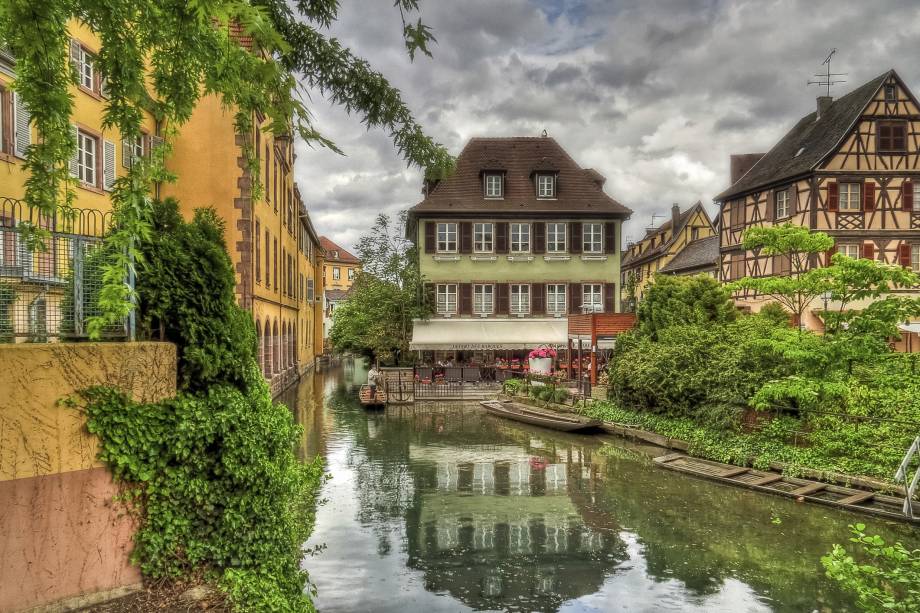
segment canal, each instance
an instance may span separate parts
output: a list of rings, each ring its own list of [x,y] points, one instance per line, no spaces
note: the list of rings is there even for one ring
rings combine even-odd
[[[305,428],[300,452],[306,458],[322,454],[333,477],[324,486],[315,529],[304,564],[319,593],[315,601],[321,612],[508,611],[852,611],[851,601],[825,576],[819,558],[848,537],[847,524],[863,521],[873,531],[917,547],[919,535],[902,525],[714,484],[657,468],[650,459],[663,451],[611,437],[566,435],[487,416],[475,403],[435,403],[367,412],[356,402],[356,386],[365,376],[360,361],[309,376],[282,397]]]

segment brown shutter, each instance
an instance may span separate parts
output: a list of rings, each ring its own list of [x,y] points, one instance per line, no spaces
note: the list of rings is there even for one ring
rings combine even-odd
[[[543,222],[535,222],[532,224],[533,240],[533,253],[538,254],[543,254],[546,250],[546,224]]]
[[[617,244],[616,239],[616,222],[605,222],[604,227],[604,252],[608,254],[616,253]]]
[[[864,184],[864,211],[873,211],[875,208],[875,183],[867,180]]]
[[[902,184],[902,210],[907,211],[913,211],[913,188],[912,181],[904,181]]]
[[[581,303],[582,299],[581,296],[582,288],[580,283],[571,283],[568,285],[569,311],[570,314],[576,314],[581,312]]]
[[[544,284],[531,284],[531,299],[532,315],[545,315],[545,288]]]
[[[509,312],[509,285],[506,283],[500,283],[495,285],[497,295],[496,304],[496,314],[503,315],[507,315]]]
[[[797,209],[798,201],[797,197],[798,193],[798,189],[796,184],[789,185],[788,192],[789,206],[790,216],[797,214]]]
[[[508,253],[509,243],[508,236],[509,230],[509,226],[508,222],[499,222],[495,224],[495,249],[496,253],[501,254]]]
[[[903,241],[899,246],[899,263],[902,267],[909,268],[911,267],[911,245]]]
[[[472,229],[472,222],[460,222],[460,253],[465,254],[472,253],[473,242]]]
[[[838,184],[835,180],[828,183],[827,200],[827,211],[837,211],[838,209],[839,197]]]
[[[862,255],[863,259],[874,259],[874,253],[875,247],[874,243],[864,243],[862,249]]]
[[[425,283],[424,286],[425,300],[426,304],[433,312],[436,307],[435,283]]]
[[[826,253],[825,266],[830,266],[832,263],[832,257],[837,253],[837,249],[836,245],[835,245],[828,249]]]
[[[773,222],[776,217],[775,211],[776,207],[776,192],[773,190],[768,190],[766,196],[766,208],[764,217],[765,221],[769,222]]]
[[[471,315],[473,310],[472,285],[471,283],[461,283],[459,286],[459,313],[462,315]]]
[[[436,224],[432,221],[425,221],[425,229],[424,252],[428,254],[436,252]]]
[[[582,222],[573,222],[569,224],[570,232],[569,251],[573,254],[580,254],[582,251]]]
[[[604,313],[614,313],[616,309],[616,298],[615,294],[616,290],[616,283],[608,283],[604,285]]]

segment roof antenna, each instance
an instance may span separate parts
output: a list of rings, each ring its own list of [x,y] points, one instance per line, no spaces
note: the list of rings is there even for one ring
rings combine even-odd
[[[653,213],[651,216],[651,220],[650,225],[646,229],[650,230],[656,228],[655,222],[656,218],[660,217],[664,217],[664,215]]]
[[[542,137],[547,137],[548,135],[548,133],[546,129],[543,129],[542,133]]]
[[[830,87],[835,84],[845,83],[846,79],[834,79],[834,77],[838,77],[847,76],[848,73],[832,73],[830,65],[831,59],[837,51],[837,49],[833,47],[829,54],[822,64],[826,67],[824,74],[815,74],[814,76],[820,78],[817,80],[808,80],[807,85],[813,85],[826,86],[826,95],[830,98]]]

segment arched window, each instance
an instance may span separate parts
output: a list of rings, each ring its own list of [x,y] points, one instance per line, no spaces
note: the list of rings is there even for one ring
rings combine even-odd
[[[280,363],[280,347],[278,323],[276,319],[273,323],[272,338],[272,373],[280,372],[281,368]]]
[[[297,324],[295,323],[293,324],[291,353],[292,355],[292,364],[298,364],[298,354],[299,338],[297,335]]]
[[[262,335],[261,330],[262,330],[260,321],[256,319],[255,324],[258,345],[257,354],[257,358],[260,370],[260,371],[264,373],[264,349]]]

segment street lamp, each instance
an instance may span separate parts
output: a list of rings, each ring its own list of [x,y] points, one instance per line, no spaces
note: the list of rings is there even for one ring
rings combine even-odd
[[[821,294],[821,298],[823,301],[824,309],[824,331],[826,337],[827,330],[828,304],[832,296],[830,290],[826,290]]]

